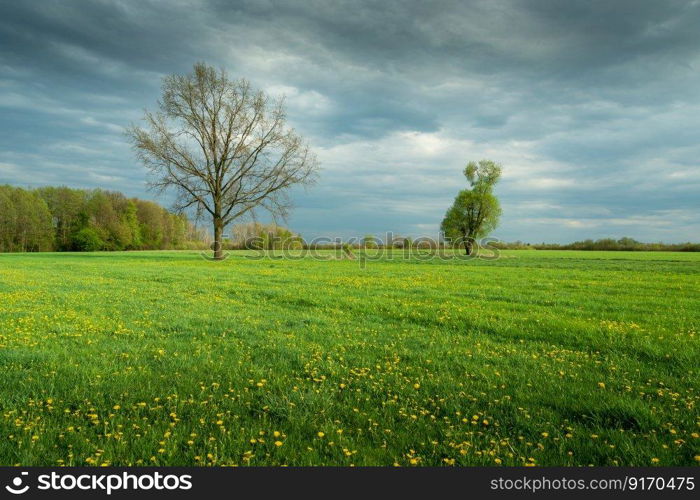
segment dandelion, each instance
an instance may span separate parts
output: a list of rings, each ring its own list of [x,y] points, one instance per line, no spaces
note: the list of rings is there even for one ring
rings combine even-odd
[[[283,442],[278,440],[274,442],[274,445],[277,447],[279,447],[283,445]]]
[[[319,438],[323,438],[325,435],[325,433],[321,431],[320,430],[317,434],[317,435]]]

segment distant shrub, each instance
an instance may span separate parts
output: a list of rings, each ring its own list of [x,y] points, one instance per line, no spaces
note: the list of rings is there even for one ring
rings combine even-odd
[[[95,229],[88,227],[86,227],[77,232],[73,237],[73,245],[75,250],[92,252],[93,251],[98,251],[104,248],[105,244]]]

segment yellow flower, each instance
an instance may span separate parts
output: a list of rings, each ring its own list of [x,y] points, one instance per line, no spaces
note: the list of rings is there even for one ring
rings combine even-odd
[[[541,433],[542,437],[546,438],[550,435],[546,432],[543,432]]]
[[[283,445],[283,442],[278,440],[274,442],[275,446],[279,447]]]
[[[495,463],[500,465],[502,462],[503,461],[499,458],[495,458],[494,461]]]
[[[274,437],[278,437],[282,434],[278,431],[274,431],[273,434]]]
[[[658,463],[659,461],[659,459],[655,457],[651,459],[651,463]]]
[[[606,387],[604,382],[599,382],[598,385],[601,389],[605,389],[605,387]]]
[[[419,383],[415,383],[413,387],[415,388],[413,389],[418,389],[420,388],[420,384]]]
[[[320,430],[317,434],[319,438],[323,438],[325,435],[325,433],[321,431]]]

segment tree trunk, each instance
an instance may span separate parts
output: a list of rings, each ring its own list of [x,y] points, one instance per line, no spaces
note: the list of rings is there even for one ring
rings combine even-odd
[[[214,219],[214,244],[213,242],[214,258],[216,260],[223,260],[223,239],[223,218],[215,216]]]
[[[469,256],[472,254],[473,248],[473,244],[471,240],[470,239],[466,239],[464,243],[466,255]]]

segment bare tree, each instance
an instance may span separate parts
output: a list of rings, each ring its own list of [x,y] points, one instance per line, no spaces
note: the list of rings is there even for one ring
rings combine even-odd
[[[260,91],[253,90],[247,80],[231,80],[224,70],[218,70],[203,63],[196,63],[192,74],[164,77],[158,113],[145,112],[146,130],[133,124],[127,131],[138,157],[154,176],[152,186],[160,191],[173,187],[178,195],[174,208],[181,211],[194,206],[199,213],[208,213],[212,218],[214,230],[214,259],[223,259],[221,243],[224,228],[235,219],[260,208],[284,218],[290,206],[287,189],[296,184],[311,184],[315,179],[319,162],[300,136],[286,124],[286,115],[283,100],[272,99]]]

